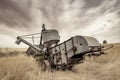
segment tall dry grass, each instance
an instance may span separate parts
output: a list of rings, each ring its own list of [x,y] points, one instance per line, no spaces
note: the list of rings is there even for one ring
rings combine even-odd
[[[106,53],[108,54],[97,57],[92,57],[90,58],[86,57],[86,61],[85,59],[84,63],[76,65],[73,67],[72,71],[63,71],[45,72],[41,72],[39,67],[36,62],[32,57],[28,57],[22,54],[23,55],[14,56],[10,57],[6,57],[0,58],[0,80],[120,80],[120,45],[115,44],[115,46],[111,49],[106,51]]]

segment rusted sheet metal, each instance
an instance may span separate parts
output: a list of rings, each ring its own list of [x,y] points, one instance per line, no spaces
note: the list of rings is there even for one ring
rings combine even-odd
[[[59,34],[57,30],[46,30],[41,33],[43,41],[43,44],[46,44],[46,47],[51,45],[52,44],[59,42],[60,38]]]
[[[88,46],[100,46],[100,44],[97,39],[93,38],[95,37],[85,36],[80,36],[83,38],[87,41]]]

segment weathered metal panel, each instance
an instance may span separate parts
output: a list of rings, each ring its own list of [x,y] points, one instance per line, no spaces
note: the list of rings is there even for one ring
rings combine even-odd
[[[83,37],[87,42],[88,46],[100,46],[100,44],[97,39],[93,38],[95,37],[84,36],[80,36]]]
[[[61,54],[62,62],[63,63],[67,64],[67,57],[65,53],[65,47],[64,43],[60,45]]]
[[[75,36],[74,39],[74,44],[77,49],[78,50],[74,53],[77,54],[78,54],[84,51],[88,50],[87,42],[86,41],[83,37],[79,36]]]
[[[67,52],[67,57],[70,58],[74,55],[73,48],[74,47],[72,41],[72,37],[70,40],[66,42]]]
[[[51,51],[51,56],[52,56],[54,61],[53,61],[55,65],[56,63],[56,59],[55,48],[52,48]]]
[[[49,43],[47,42],[51,43],[58,42],[60,38],[58,31],[54,30],[46,30],[41,33],[43,41],[43,43],[47,43],[45,42]]]
[[[55,46],[57,56],[56,54],[56,62],[57,64],[61,64],[62,61],[61,56],[60,49],[58,45],[56,48]]]
[[[68,40],[64,42],[53,48],[53,52],[51,53],[55,54],[54,61],[55,64],[63,64],[63,63],[67,64],[69,59],[73,56],[77,54],[81,54],[79,53],[89,50],[89,46],[98,46],[99,42],[95,40],[97,39],[90,37],[78,36],[74,36],[76,37],[71,38]],[[76,51],[73,50],[74,47],[76,47]],[[91,41],[88,41],[89,40]]]

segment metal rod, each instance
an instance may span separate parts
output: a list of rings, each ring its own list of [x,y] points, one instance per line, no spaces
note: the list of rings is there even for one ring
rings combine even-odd
[[[33,46],[35,44],[34,40],[34,36],[32,35]]]
[[[33,33],[35,34],[31,34],[20,36],[21,37],[29,36],[33,35],[42,34],[40,33]]]
[[[20,36],[18,36],[17,39],[21,41],[31,47],[41,52],[42,52],[42,49],[38,48],[37,46],[33,45],[32,44],[25,40]]]

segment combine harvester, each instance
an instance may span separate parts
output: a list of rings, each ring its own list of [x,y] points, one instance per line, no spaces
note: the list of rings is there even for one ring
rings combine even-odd
[[[31,55],[35,58],[40,58],[39,61],[41,65],[42,70],[50,70],[54,69],[59,70],[64,70],[68,69],[70,70],[75,64],[82,63],[84,60],[86,55],[90,56],[94,55],[98,56],[102,54],[104,54],[104,49],[107,49],[111,47],[106,47],[106,48],[102,46],[101,45],[98,41],[98,40],[93,37],[87,36],[76,36],[72,37],[69,39],[59,44],[60,38],[58,31],[53,29],[46,29],[44,24],[43,24],[41,33],[30,34],[28,35],[18,36],[17,39],[16,43],[19,44],[22,42],[29,46],[28,50],[26,52],[27,55]],[[32,44],[30,41],[27,40],[30,39],[32,40]],[[37,42],[39,42],[38,44],[34,44]],[[37,41],[34,40],[38,39],[37,40]]]

